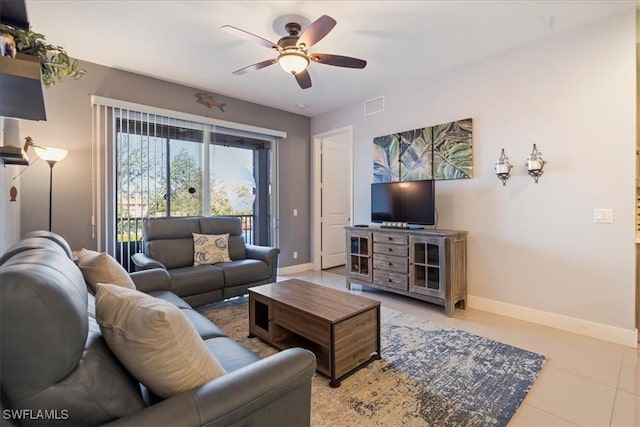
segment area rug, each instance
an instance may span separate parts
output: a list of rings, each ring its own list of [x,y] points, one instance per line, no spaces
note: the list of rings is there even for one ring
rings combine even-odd
[[[383,307],[381,311],[381,336],[382,360],[374,361],[343,381],[339,388],[330,388],[326,377],[316,374],[313,380],[311,424],[318,427],[327,426],[505,426],[517,410],[545,363],[544,356]],[[200,312],[221,327],[229,336],[263,357],[278,351],[257,338],[248,338],[248,300],[246,296],[202,307]]]

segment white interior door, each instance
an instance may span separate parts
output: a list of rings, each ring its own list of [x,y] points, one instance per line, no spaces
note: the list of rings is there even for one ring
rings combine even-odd
[[[344,227],[350,223],[351,199],[351,159],[350,132],[331,136],[322,139],[321,146],[321,269],[329,268],[345,264],[345,232]]]

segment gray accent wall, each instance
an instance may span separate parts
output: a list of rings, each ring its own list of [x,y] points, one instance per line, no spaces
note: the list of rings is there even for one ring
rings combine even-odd
[[[55,166],[53,172],[53,231],[62,235],[68,240],[73,249],[96,248],[96,240],[92,233],[91,217],[92,211],[92,161],[92,114],[90,98],[94,95],[249,125],[284,131],[288,137],[280,142],[278,163],[279,167],[279,246],[282,250],[278,266],[283,267],[310,261],[310,118],[303,116],[216,94],[214,81],[211,88],[192,88],[149,77],[81,61],[81,66],[87,70],[87,76],[80,81],[67,80],[46,90],[47,122],[21,120],[21,137],[31,136],[36,144],[69,149],[68,157]],[[21,206],[21,234],[38,229],[47,229],[48,223],[49,167],[29,150],[32,165],[21,175],[19,199]],[[209,108],[197,102],[194,94],[203,91],[213,93],[216,100],[227,104],[223,113],[217,107]],[[298,217],[292,216],[293,208],[298,209]],[[293,251],[298,251],[298,259],[293,260]]]

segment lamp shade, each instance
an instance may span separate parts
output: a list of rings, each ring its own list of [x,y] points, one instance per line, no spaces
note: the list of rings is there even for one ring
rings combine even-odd
[[[46,161],[50,161],[57,162],[63,160],[68,155],[68,150],[60,148],[50,147],[34,147],[36,154],[42,159]]]
[[[304,54],[296,52],[285,52],[278,56],[278,62],[282,69],[291,74],[296,74],[305,70],[309,63],[309,60]]]

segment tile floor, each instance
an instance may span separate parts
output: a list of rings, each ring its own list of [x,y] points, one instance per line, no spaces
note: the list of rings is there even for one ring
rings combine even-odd
[[[457,310],[454,318],[447,318],[442,307],[387,292],[367,288],[363,291],[355,289],[351,292],[380,300],[384,306],[447,325],[545,355],[548,360],[530,392],[508,426],[640,426],[640,350],[567,332],[474,309]],[[308,271],[292,275],[280,276],[280,280],[293,277],[345,290],[345,276],[323,271]]]

